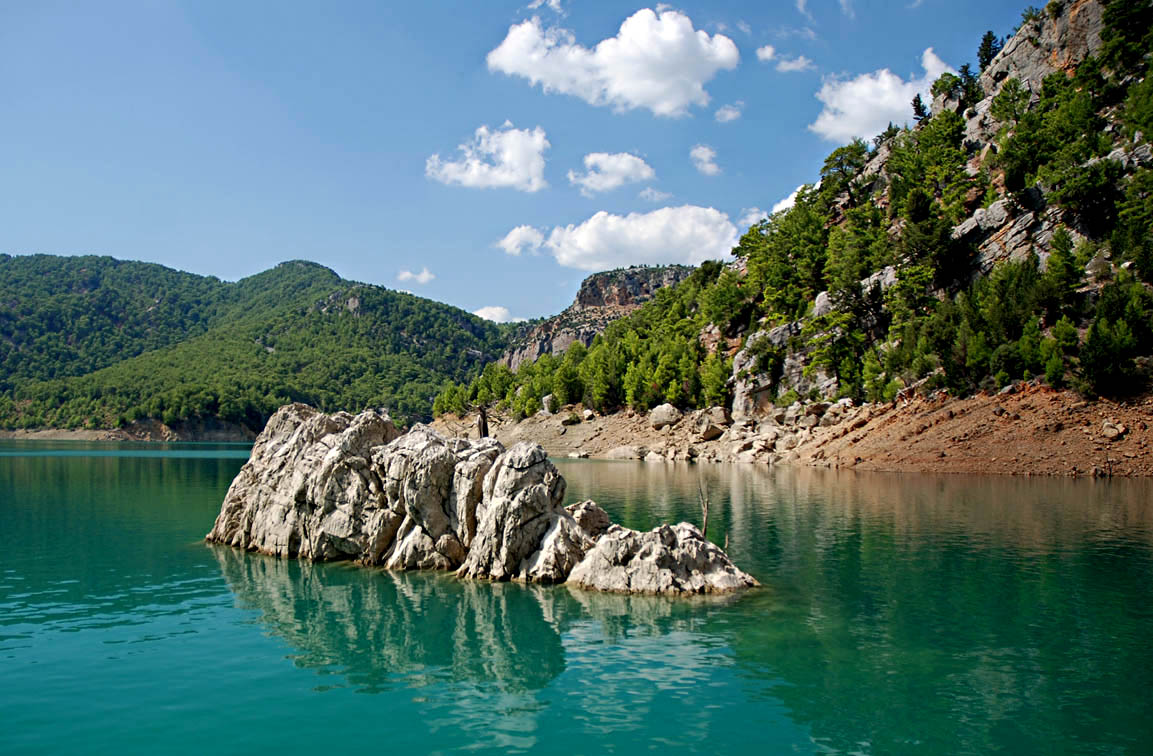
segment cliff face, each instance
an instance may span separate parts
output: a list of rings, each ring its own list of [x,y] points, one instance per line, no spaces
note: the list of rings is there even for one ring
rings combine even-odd
[[[1013,124],[998,121],[993,114],[993,101],[1011,78],[1019,82],[1028,99],[1029,109],[1037,106],[1045,77],[1060,72],[1072,76],[1080,62],[1101,51],[1104,4],[1098,0],[1065,0],[1051,4],[1034,19],[1023,24],[979,77],[984,97],[969,108],[943,94],[932,102],[933,116],[952,110],[964,120],[963,146],[966,172],[973,177],[984,171],[1000,150],[999,135]],[[1006,190],[1004,178],[993,173],[989,181],[997,199],[984,205],[976,194],[966,199],[966,208],[971,214],[952,229],[952,239],[971,245],[975,253],[974,275],[988,274],[996,264],[1009,260],[1020,261],[1035,252],[1044,268],[1055,230],[1064,225],[1076,243],[1090,234],[1079,216],[1056,205],[1050,196],[1053,188],[1040,182],[1017,193]],[[827,399],[837,396],[838,380],[819,370],[807,370],[811,350],[798,345],[807,322],[836,310],[827,291],[817,295],[810,317],[751,334],[733,362],[733,416],[738,419],[759,418],[771,407],[775,396],[791,390],[804,397],[814,392]],[[1089,160],[1084,167],[1103,160],[1117,163],[1123,176],[1153,165],[1153,147],[1139,136],[1129,140],[1116,122],[1117,112],[1102,111],[1114,147],[1108,155]],[[873,197],[878,207],[888,208],[887,189],[894,179],[890,164],[894,141],[880,143],[855,181],[854,192]],[[762,370],[754,355],[763,340],[782,353],[783,367],[776,376]],[[881,293],[898,282],[899,274],[892,266],[861,280],[861,291],[868,292],[876,285]],[[900,234],[900,220],[894,220],[889,235]],[[850,199],[846,192],[834,204],[844,207]]]
[[[578,340],[586,346],[612,322],[630,313],[654,297],[658,289],[683,281],[694,269],[688,266],[673,265],[654,267],[634,267],[594,274],[583,281],[572,305],[560,314],[541,323],[516,336],[500,361],[516,371],[522,363],[531,363],[544,354],[561,354]]]

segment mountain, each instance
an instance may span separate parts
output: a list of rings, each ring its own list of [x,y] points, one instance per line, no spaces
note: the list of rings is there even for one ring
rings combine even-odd
[[[1153,4],[1145,0],[1051,0],[1043,9],[1027,8],[1010,39],[973,40],[981,71],[968,65],[933,82],[931,108],[918,96],[910,106],[914,127],[891,126],[870,143],[858,139],[831,152],[813,183],[798,192],[795,205],[752,226],[742,237],[730,265],[708,264],[606,330],[585,349],[569,349],[561,360],[545,356],[512,372],[504,364],[490,364],[472,383],[448,386],[435,401],[437,411],[458,413],[471,406],[492,404],[517,416],[535,413],[544,395],[609,411],[627,407],[642,411],[667,402],[684,409],[725,404],[741,419],[763,418],[772,406],[817,398],[886,401],[914,389],[963,395],[1041,376],[1052,386],[1071,386],[1082,393],[1119,396],[1147,391],[1153,364],[1153,148],[1146,135],[1153,135]]]
[[[655,296],[658,290],[684,280],[692,271],[692,267],[681,265],[637,266],[593,274],[583,281],[572,305],[559,314],[542,322],[529,324],[513,334],[508,347],[500,361],[514,371],[527,362],[534,362],[543,354],[560,355],[574,343],[579,342],[586,346],[612,322],[634,311]]]
[[[464,380],[502,352],[506,340],[497,326],[453,307],[382,287],[347,281],[323,266],[296,260],[233,283],[172,270],[162,266],[101,257],[5,256],[0,256],[0,427],[110,428],[153,419],[169,425],[213,421],[258,431],[272,411],[288,401],[303,401],[328,410],[386,407],[397,417],[409,420],[428,418],[433,397],[446,380]]]

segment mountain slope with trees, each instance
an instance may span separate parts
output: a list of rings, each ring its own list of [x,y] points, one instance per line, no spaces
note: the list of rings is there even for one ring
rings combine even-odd
[[[1041,375],[1053,386],[1071,385],[1086,394],[1122,395],[1147,390],[1153,336],[1153,154],[1146,136],[1153,133],[1153,5],[1145,0],[1053,0],[1042,10],[1028,8],[1010,40],[988,33],[977,47],[978,71],[968,65],[935,81],[931,108],[918,98],[911,104],[914,128],[890,127],[870,144],[859,139],[830,153],[816,183],[799,191],[795,206],[749,228],[728,265],[706,264],[583,348],[512,370],[492,363],[471,383],[448,385],[435,401],[436,413],[495,406],[517,417],[535,413],[545,396],[610,412],[627,406],[642,411],[667,401],[684,409],[727,403],[737,415],[756,415],[769,405],[816,397],[888,401],[904,388],[943,389],[962,395]]]
[[[93,257],[0,256],[0,426],[7,428],[114,428],[138,421],[159,420],[169,425],[214,419],[258,431],[272,411],[288,401],[303,401],[329,411],[383,406],[405,420],[428,418],[432,398],[445,380],[464,380],[501,353],[507,340],[502,328],[455,308],[401,292],[343,280],[332,271],[314,263],[293,261],[235,283],[179,272],[156,265]]]

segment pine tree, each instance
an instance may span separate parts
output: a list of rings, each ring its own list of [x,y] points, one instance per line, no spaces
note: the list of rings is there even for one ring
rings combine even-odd
[[[920,94],[918,92],[912,100],[912,105],[914,118],[917,122],[921,122],[930,116],[929,115],[928,111]]]
[[[977,54],[979,69],[982,73],[1001,50],[1003,46],[1003,43],[991,30],[986,32],[982,38]]]

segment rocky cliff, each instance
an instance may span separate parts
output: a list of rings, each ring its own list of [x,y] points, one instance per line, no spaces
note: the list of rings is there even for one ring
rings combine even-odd
[[[207,540],[266,554],[320,560],[352,560],[396,570],[455,570],[460,577],[556,584],[627,593],[678,594],[723,593],[757,585],[755,580],[735,567],[724,552],[689,524],[663,525],[645,534],[610,524],[607,514],[592,501],[564,506],[565,482],[539,445],[521,442],[507,450],[494,439],[449,439],[420,424],[402,436],[388,418],[373,411],[327,415],[299,403],[279,409],[255,443],[251,458],[232,483]]]
[[[996,264],[1008,260],[1020,261],[1035,252],[1044,269],[1055,230],[1064,226],[1075,244],[1091,236],[1083,218],[1051,201],[1052,188],[1040,182],[1016,192],[1007,190],[1004,177],[989,169],[1001,147],[1000,138],[1014,124],[997,121],[992,103],[1009,81],[1018,81],[1031,109],[1038,104],[1044,78],[1057,72],[1072,76],[1079,63],[1101,51],[1104,5],[1100,0],[1055,0],[1021,26],[979,77],[984,98],[968,107],[942,93],[932,103],[933,116],[951,110],[964,120],[963,148],[968,176],[991,173],[989,188],[996,198],[971,192],[964,204],[970,215],[952,229],[953,240],[974,251],[972,275],[988,274]],[[732,361],[733,414],[738,420],[762,418],[778,396],[792,391],[801,397],[836,398],[839,387],[837,378],[810,366],[810,345],[826,334],[814,334],[813,321],[837,310],[828,292],[819,293],[807,318],[753,332]],[[1113,148],[1109,155],[1088,160],[1084,169],[1102,160],[1115,162],[1122,178],[1153,165],[1153,148],[1139,132],[1130,137],[1118,122],[1115,108],[1102,113]],[[890,167],[894,141],[880,143],[852,184],[853,196],[873,198],[878,207],[888,208],[888,190],[894,179]],[[900,280],[896,268],[888,267],[859,282],[861,291],[879,297]],[[903,219],[894,218],[888,232],[893,239],[901,235]],[[848,190],[833,203],[840,208],[850,203]],[[1104,258],[1092,262],[1112,272],[1113,264]],[[776,360],[757,358],[771,351]]]
[[[578,341],[587,346],[610,323],[630,313],[652,298],[660,288],[673,285],[685,279],[694,269],[688,266],[671,265],[652,267],[633,267],[594,274],[583,281],[572,305],[560,314],[528,328],[525,332],[517,334],[500,361],[516,371],[522,363],[531,363],[544,354],[561,354]]]

